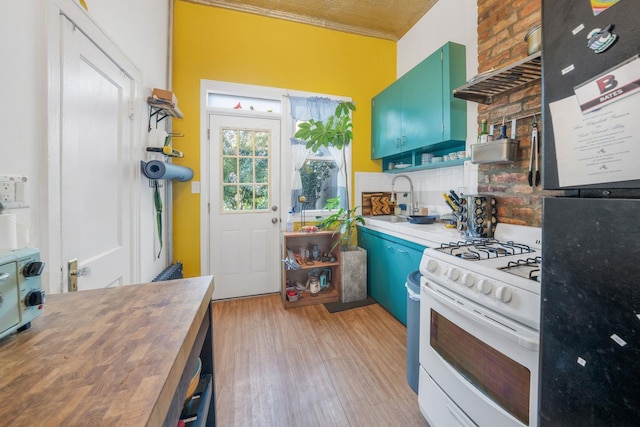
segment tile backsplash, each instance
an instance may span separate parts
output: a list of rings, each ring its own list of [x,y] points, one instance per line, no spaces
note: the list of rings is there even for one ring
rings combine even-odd
[[[442,194],[452,189],[457,192],[471,194],[477,192],[478,181],[477,176],[477,166],[467,161],[464,166],[457,166],[402,173],[398,174],[394,173],[360,172],[355,172],[355,206],[362,206],[362,192],[374,192],[391,191],[392,180],[399,175],[409,176],[413,184],[415,202],[419,208],[425,207],[429,209],[429,214],[444,214],[452,212],[445,203]],[[404,198],[404,193],[409,191],[409,181],[401,178],[396,181],[394,190],[397,194],[399,203],[409,203],[408,193]]]

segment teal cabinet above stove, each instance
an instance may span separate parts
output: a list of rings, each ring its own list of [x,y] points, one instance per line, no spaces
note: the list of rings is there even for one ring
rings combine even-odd
[[[453,97],[453,89],[466,82],[466,70],[465,47],[456,43],[448,42],[372,99],[372,131],[371,158],[376,159],[398,156],[412,152],[432,150],[437,151],[445,150],[449,147],[458,149],[466,143],[466,101]]]

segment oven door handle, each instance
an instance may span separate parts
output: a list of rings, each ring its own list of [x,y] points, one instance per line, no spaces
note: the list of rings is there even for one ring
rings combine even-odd
[[[6,281],[9,277],[10,275],[7,273],[0,273],[0,282],[2,282]]]
[[[459,426],[464,427],[476,427],[478,426],[474,423],[475,424],[470,424],[468,423],[460,417],[450,405],[447,405],[447,409],[449,413],[455,420]]]
[[[515,342],[522,347],[532,351],[539,351],[539,340],[536,338],[527,337],[517,333],[516,331],[500,323],[496,320],[492,320],[485,317],[482,313],[469,310],[461,304],[454,303],[455,300],[449,300],[450,297],[440,294],[427,286],[422,285],[422,288],[433,298],[442,304],[456,312],[476,321],[478,321],[487,328]]]

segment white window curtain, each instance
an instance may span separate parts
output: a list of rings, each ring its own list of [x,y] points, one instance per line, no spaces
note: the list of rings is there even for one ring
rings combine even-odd
[[[308,121],[312,119],[325,122],[330,116],[334,115],[338,101],[323,97],[299,97],[289,96],[291,107],[291,115],[294,124],[298,121]],[[302,181],[300,175],[300,171],[311,151],[307,149],[305,142],[295,138],[291,138],[292,171],[291,188],[291,206],[295,207],[298,213],[301,208],[297,198],[302,194]],[[332,155],[335,160],[335,155]]]
[[[302,194],[302,183],[300,171],[305,162],[307,157],[311,152],[308,148],[307,150],[305,142],[295,138],[291,138],[291,149],[292,169],[291,188],[291,206],[295,208],[297,212],[300,210],[298,201],[298,197]]]

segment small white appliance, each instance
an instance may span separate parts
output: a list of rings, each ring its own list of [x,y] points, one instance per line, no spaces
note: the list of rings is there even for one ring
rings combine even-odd
[[[41,275],[44,268],[44,263],[40,261],[40,253],[38,249],[30,248],[11,251],[0,250],[0,339],[16,331],[21,331],[30,328],[30,322],[44,311],[45,294],[42,288]]]

